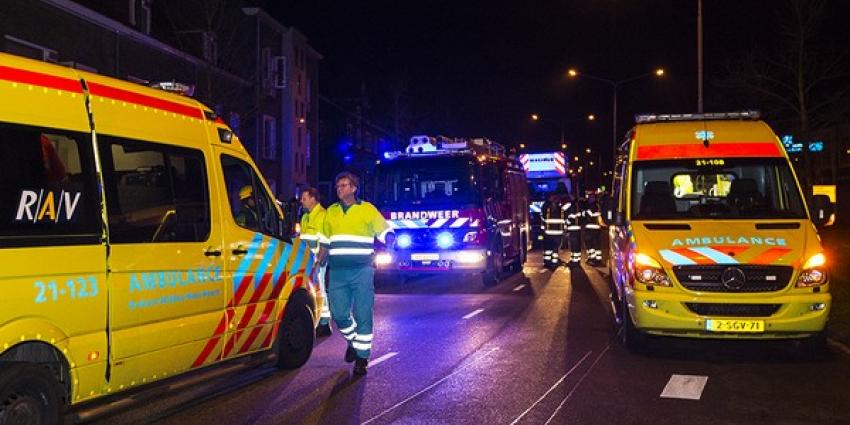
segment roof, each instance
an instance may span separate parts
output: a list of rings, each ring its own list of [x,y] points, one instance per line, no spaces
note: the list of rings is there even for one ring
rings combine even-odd
[[[675,159],[718,157],[785,157],[784,148],[778,138],[765,122],[758,120],[750,120],[711,119],[705,120],[655,121],[637,124],[631,136],[631,147],[634,151],[633,158],[639,160]]]

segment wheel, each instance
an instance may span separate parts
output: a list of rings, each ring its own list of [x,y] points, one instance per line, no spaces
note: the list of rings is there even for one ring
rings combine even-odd
[[[482,275],[483,284],[486,286],[495,286],[500,283],[502,271],[504,270],[503,260],[502,258],[501,251],[492,250],[488,263],[487,268]]]
[[[24,424],[41,425],[60,423],[62,412],[62,405],[60,401],[60,386],[46,367],[38,364],[10,363],[0,371],[0,425]]]
[[[313,324],[313,314],[306,300],[306,296],[299,294],[288,303],[279,330],[279,337],[277,366],[282,369],[295,369],[305,364],[312,353],[315,336]]]
[[[634,353],[641,353],[645,352],[647,343],[647,336],[634,326],[626,298],[623,297],[620,304],[622,328],[621,337],[621,341],[628,350]]]

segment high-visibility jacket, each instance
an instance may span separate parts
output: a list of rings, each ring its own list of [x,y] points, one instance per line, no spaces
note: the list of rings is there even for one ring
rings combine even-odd
[[[565,221],[561,203],[556,201],[547,200],[543,205],[542,210],[542,219],[544,227],[544,234],[548,236],[559,236],[563,235]]]
[[[565,203],[562,207],[565,215],[566,221],[566,228],[567,232],[573,232],[580,231],[582,227],[581,219],[582,213],[580,209],[578,200],[574,200]]]
[[[324,238],[324,223],[326,215],[326,210],[320,204],[316,204],[312,210],[302,216],[300,224],[300,234],[301,240],[305,241],[314,253],[318,252],[319,240]]]
[[[359,267],[371,265],[375,238],[385,244],[387,235],[393,231],[390,226],[378,210],[369,202],[358,200],[348,208],[340,203],[332,204],[327,210],[320,244],[328,249],[329,259],[329,265],[332,269],[347,267]]]
[[[596,230],[600,229],[601,227],[599,223],[601,215],[598,203],[595,201],[588,200],[584,205],[582,213],[584,220],[583,219],[585,229]]]

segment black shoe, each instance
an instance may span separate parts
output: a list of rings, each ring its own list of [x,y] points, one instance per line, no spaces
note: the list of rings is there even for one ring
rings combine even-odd
[[[319,324],[316,330],[316,335],[320,337],[326,337],[332,335],[332,329],[330,325],[331,324]]]
[[[350,346],[348,346],[345,354],[345,358],[344,359],[346,363],[351,363],[355,361],[356,357],[356,352],[354,348]]]
[[[357,357],[355,365],[353,369],[353,374],[356,376],[362,376],[367,374],[368,359],[358,358]]]

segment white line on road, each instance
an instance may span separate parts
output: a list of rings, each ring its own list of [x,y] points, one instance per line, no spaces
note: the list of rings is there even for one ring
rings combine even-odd
[[[464,320],[467,320],[479,314],[485,310],[483,309],[478,309],[464,316],[463,317]]]
[[[700,400],[703,391],[708,380],[708,376],[690,375],[681,375],[673,374],[660,395],[661,398],[672,398],[692,400]]]
[[[370,366],[374,367],[375,366],[399,354],[398,352],[392,352],[385,354],[370,362]]]
[[[388,408],[377,415],[361,423],[361,425],[365,425],[374,421],[387,414],[433,388],[477,362],[477,361],[482,359],[499,350],[499,347],[495,347],[485,352],[480,356],[461,366],[451,373],[414,394]]]
[[[592,351],[588,351],[578,362],[557,381],[540,397],[528,408],[517,417],[511,424],[512,425],[516,424],[544,399],[557,387],[571,374],[591,355]]]
[[[517,286],[513,289],[513,292],[517,292],[521,290],[527,286],[526,284],[522,284]]]
[[[574,387],[568,394],[561,402],[556,409],[545,423],[544,425],[550,424],[554,418],[559,412],[565,404],[572,396],[586,378],[609,349],[611,345],[608,345],[597,357],[585,373],[581,377]]]

